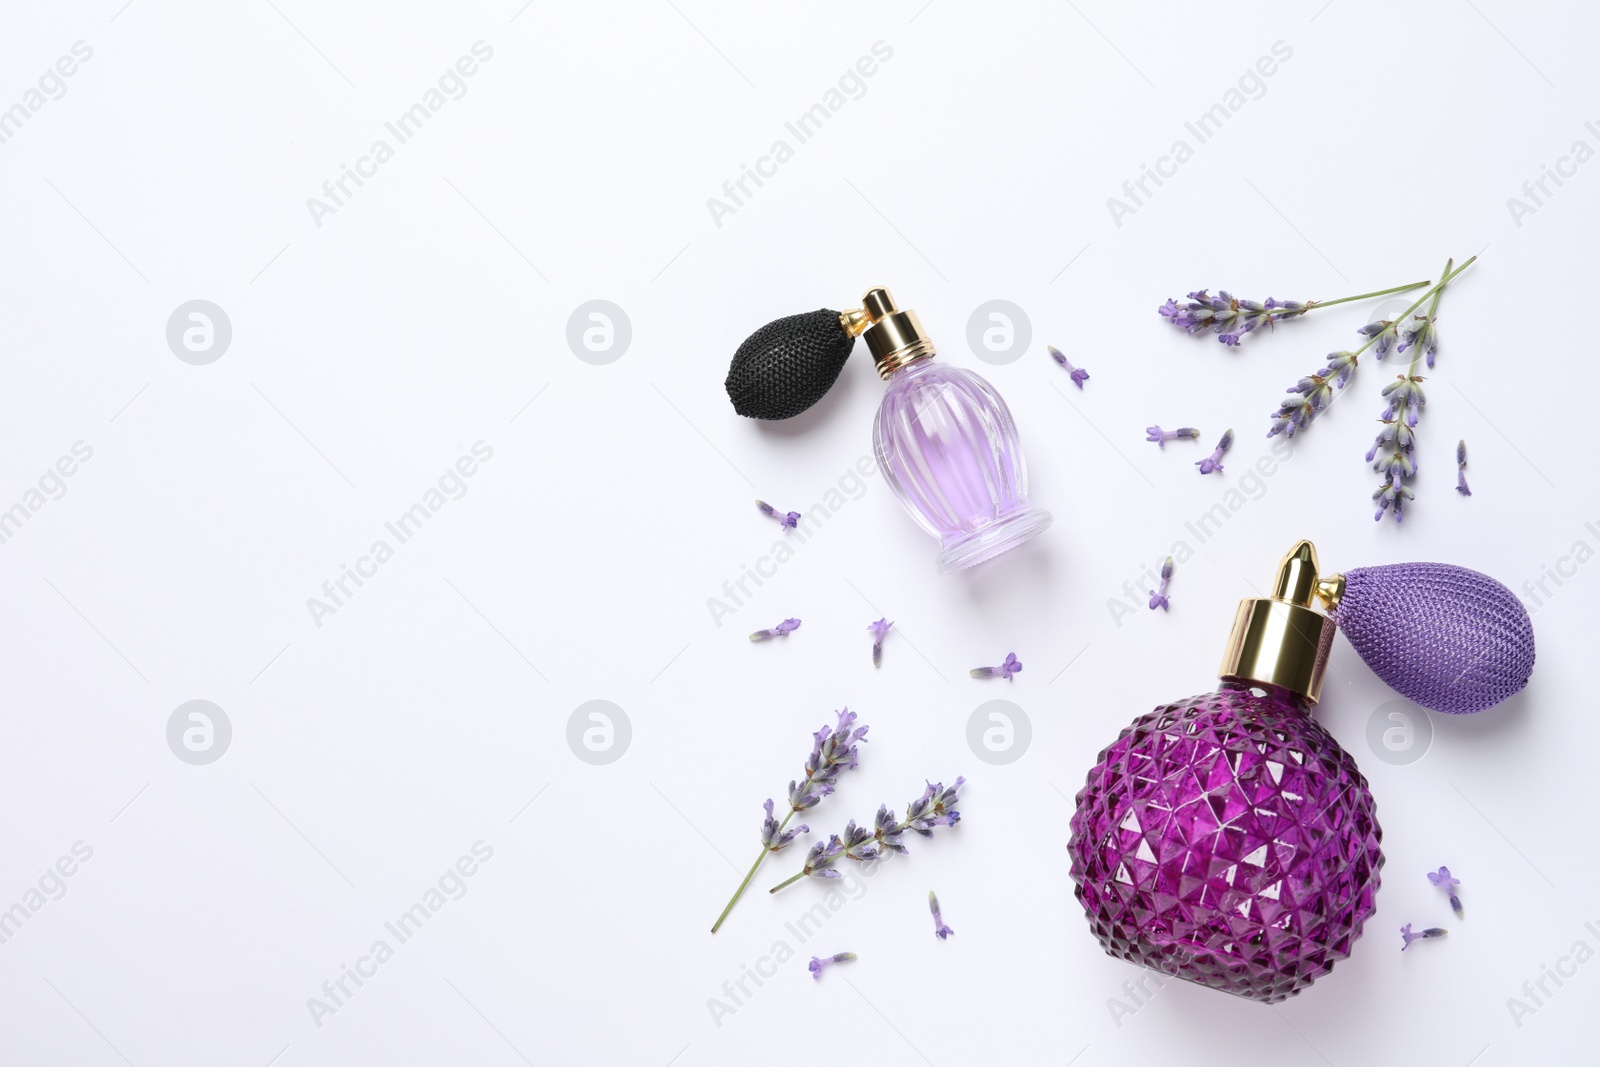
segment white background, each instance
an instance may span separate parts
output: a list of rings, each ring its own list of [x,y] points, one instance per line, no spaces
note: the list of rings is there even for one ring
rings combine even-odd
[[[1506,201],[1593,132],[1595,15],[1578,4],[1307,2],[1244,5],[723,3],[315,5],[300,0],[6,5],[0,32],[0,108],[16,103],[80,39],[94,55],[1,149],[0,507],[10,507],[80,439],[94,456],[0,548],[6,738],[0,757],[0,909],[19,901],[78,840],[94,854],[0,949],[0,1062],[22,1064],[819,1063],[1510,1063],[1592,1059],[1600,963],[1587,962],[1519,1020],[1507,1004],[1600,927],[1593,807],[1593,615],[1596,500],[1590,324],[1600,165],[1582,167],[1518,225]],[[1380,759],[1366,731],[1393,698],[1341,639],[1319,716],[1371,777],[1388,854],[1376,918],[1335,973],[1276,1009],[1172,981],[1137,1006],[1123,988],[1139,971],[1100,952],[1072,895],[1065,846],[1072,797],[1100,747],[1151,706],[1209,689],[1232,611],[1299,536],[1314,538],[1329,569],[1426,558],[1481,568],[1519,590],[1566,557],[1567,583],[1537,606],[1538,669],[1523,696],[1470,719],[1431,718],[1432,748],[1410,765]],[[880,282],[920,313],[950,364],[980,369],[1012,403],[1050,531],[1023,551],[953,578],[877,476],[719,627],[706,604],[781,536],[750,501],[808,509],[865,454],[881,387],[860,351],[829,398],[793,424],[761,426],[734,416],[720,384],[742,336],[776,315],[848,304]],[[1483,258],[1445,295],[1413,509],[1403,527],[1371,521],[1365,452],[1390,370],[1371,361],[1271,479],[1203,546],[1183,530],[1244,477],[1283,389],[1351,340],[1377,303],[1330,309],[1232,350],[1164,327],[1154,308],[1192,288],[1323,300],[1423,278],[1480,251]],[[825,833],[965,773],[965,821],[884,868],[806,944],[784,929],[823,896],[817,883],[763,892],[798,866],[804,844],[768,862],[720,935],[706,930],[756,851],[761,802],[796,776],[812,732],[847,704],[873,727],[863,763],[808,820]],[[480,439],[494,458],[337,612],[315,624],[307,604]],[[494,57],[319,228],[306,204],[481,39]],[[494,857],[320,1027],[307,1004],[481,839]],[[881,40],[894,53],[816,136],[719,227],[706,205]],[[1119,227],[1106,206],[1280,40],[1293,50],[1264,87]],[[232,320],[232,346],[206,367],[180,362],[165,342],[168,315],[192,298],[216,302]],[[995,297],[1025,308],[1034,340],[1019,362],[990,367],[966,345],[968,316]],[[1017,763],[989,767],[967,747],[968,717],[998,696],[1026,709],[1033,742]],[[191,767],[167,747],[168,716],[192,698],[225,708],[234,736],[220,761]],[[581,362],[565,341],[568,315],[592,298],[625,308],[632,344],[609,366]],[[573,709],[599,698],[625,709],[633,739],[616,763],[587,765],[565,741]],[[1182,537],[1200,551],[1174,578],[1170,614],[1107,608]],[[783,939],[797,952],[728,1016],[709,1004]],[[1223,477],[1198,477],[1193,464],[1229,425],[1239,434]],[[1147,424],[1199,425],[1205,440],[1158,450],[1141,439]],[[1464,924],[1423,875],[1444,862],[1463,879]],[[1027,667],[1011,686],[966,677],[1014,649]],[[793,614],[805,625],[786,641],[752,646],[744,636]],[[1080,394],[1043,352],[1049,342],[1093,374]],[[1472,498],[1451,491],[1456,439],[1470,446]],[[876,671],[865,626],[882,613],[897,622]],[[844,949],[861,959],[811,981],[805,959]],[[923,900],[931,886],[957,936],[937,942]],[[1402,921],[1452,932],[1399,953]]]

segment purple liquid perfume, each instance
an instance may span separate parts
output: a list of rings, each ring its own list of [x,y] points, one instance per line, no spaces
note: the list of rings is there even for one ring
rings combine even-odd
[[[881,472],[912,517],[943,546],[937,564],[941,574],[967,568],[999,554],[1042,532],[1052,522],[1049,513],[1028,504],[1026,470],[1014,421],[1004,401],[988,382],[973,372],[934,363],[935,349],[914,311],[898,309],[886,288],[868,290],[863,308],[841,313],[826,309],[773,321],[746,340],[736,354],[725,386],[738,414],[765,419],[789,418],[809,408],[827,392],[839,374],[857,336],[864,336],[880,376],[889,384],[874,424],[874,449]]]
[[[1271,597],[1241,602],[1227,647],[1218,691],[1163,706],[1135,720],[1100,756],[1077,800],[1068,847],[1076,893],[1102,946],[1109,954],[1203,985],[1270,1004],[1296,994],[1345,958],[1373,912],[1383,858],[1373,799],[1354,761],[1312,717],[1335,632],[1335,621],[1311,607],[1318,585],[1316,553],[1310,542],[1301,542],[1283,559]]]

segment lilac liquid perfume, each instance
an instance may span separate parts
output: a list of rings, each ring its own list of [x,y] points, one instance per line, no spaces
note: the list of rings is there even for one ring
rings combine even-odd
[[[943,548],[936,565],[941,574],[964,569],[1003,552],[1042,532],[1052,522],[1049,513],[1028,504],[1025,463],[1015,425],[1006,403],[986,380],[973,372],[933,362],[934,350],[914,312],[897,310],[887,290],[875,289],[866,294],[865,308],[873,323],[863,332],[881,377],[889,384],[874,422],[874,448],[879,467],[907,511]]]

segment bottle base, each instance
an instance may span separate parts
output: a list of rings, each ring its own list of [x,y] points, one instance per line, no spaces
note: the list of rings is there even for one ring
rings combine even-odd
[[[1038,508],[1026,507],[945,545],[937,561],[937,571],[943,575],[968,568],[992,558],[1019,545],[1044,531],[1053,522],[1050,513]]]

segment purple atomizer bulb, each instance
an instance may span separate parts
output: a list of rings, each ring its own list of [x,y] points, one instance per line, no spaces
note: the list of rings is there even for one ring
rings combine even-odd
[[[1354,569],[1321,582],[1320,592],[1346,637],[1375,674],[1402,695],[1430,710],[1453,714],[1475,713],[1497,705],[1527,686],[1535,661],[1535,643],[1530,617],[1514,593],[1498,581],[1480,572],[1449,564],[1418,562]]]

